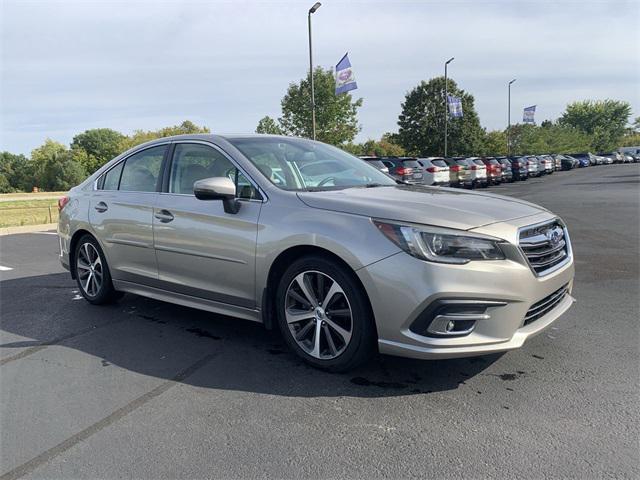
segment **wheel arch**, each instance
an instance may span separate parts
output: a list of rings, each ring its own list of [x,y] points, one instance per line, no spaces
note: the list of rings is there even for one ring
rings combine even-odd
[[[279,280],[289,265],[300,258],[307,256],[318,256],[333,261],[344,268],[352,277],[357,284],[362,289],[371,314],[372,324],[377,336],[377,330],[375,316],[368,293],[363,283],[348,262],[330,250],[314,245],[296,245],[288,248],[284,250],[275,258],[270,267],[265,287],[262,292],[261,307],[262,320],[266,328],[272,330],[276,324],[276,304],[274,296],[277,289]]]
[[[83,236],[88,235],[95,239],[98,243],[103,251],[102,247],[99,241],[93,233],[83,228],[80,228],[74,232],[69,243],[69,266],[72,279],[76,280],[75,256],[75,252],[77,244]]]

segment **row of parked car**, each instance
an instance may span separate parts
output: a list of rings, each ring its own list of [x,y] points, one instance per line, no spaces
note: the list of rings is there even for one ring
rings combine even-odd
[[[466,188],[480,188],[492,185],[551,174],[555,171],[568,170],[606,164],[640,162],[640,155],[622,154],[618,152],[595,154],[590,153],[539,155],[483,157],[429,157],[425,158],[407,157],[388,157],[366,156],[359,157],[398,180],[414,184],[436,185]]]

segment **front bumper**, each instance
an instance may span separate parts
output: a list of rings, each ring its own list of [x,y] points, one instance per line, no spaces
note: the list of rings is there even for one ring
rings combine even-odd
[[[571,296],[574,272],[573,258],[561,268],[552,274],[542,277],[535,276],[523,257],[521,261],[511,259],[495,261],[471,262],[465,265],[453,265],[424,262],[403,252],[399,253],[361,269],[357,273],[369,295],[375,317],[381,353],[421,359],[466,357],[505,351],[520,347],[529,338],[541,333],[570,308],[574,300]],[[499,303],[487,309],[489,318],[478,321],[472,332],[467,335],[443,338],[417,333],[410,328],[423,312],[436,301],[452,299]],[[547,314],[524,326],[525,316],[531,307],[566,285],[569,292]]]

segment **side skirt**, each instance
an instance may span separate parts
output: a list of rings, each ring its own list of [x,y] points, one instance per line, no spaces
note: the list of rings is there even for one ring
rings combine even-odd
[[[200,298],[147,286],[132,282],[113,279],[113,285],[116,290],[134,294],[184,306],[194,308],[228,316],[235,317],[260,323],[264,323],[262,317],[260,310],[255,310]]]

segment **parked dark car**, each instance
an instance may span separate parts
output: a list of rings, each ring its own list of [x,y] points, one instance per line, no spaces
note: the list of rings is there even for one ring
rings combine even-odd
[[[502,172],[502,180],[509,183],[514,181],[514,177],[510,160],[506,157],[496,157],[496,160],[501,164]]]
[[[418,163],[416,158],[410,157],[382,157],[380,158],[389,171],[389,175],[398,180],[408,183],[417,184],[421,184],[423,179],[423,175],[421,167]]]
[[[502,167],[500,163],[496,158],[492,157],[484,157],[481,159],[487,168],[487,178],[490,184],[498,184],[502,182]]]
[[[565,171],[570,170],[577,167],[577,160],[564,155],[557,155],[556,158],[560,160],[561,168],[561,170]]]
[[[382,161],[379,157],[373,156],[362,156],[358,157],[360,158],[384,173],[389,174],[389,169]]]
[[[471,171],[471,167],[467,163],[465,158],[458,157],[456,158],[445,158],[444,161],[449,166],[450,178],[450,186],[463,188],[464,187],[472,188],[473,184]]]
[[[592,164],[588,153],[575,153],[570,155],[572,157],[578,160],[580,163],[579,167],[582,168],[592,166]]]
[[[509,157],[514,180],[525,180],[529,177],[528,161],[526,157]]]

